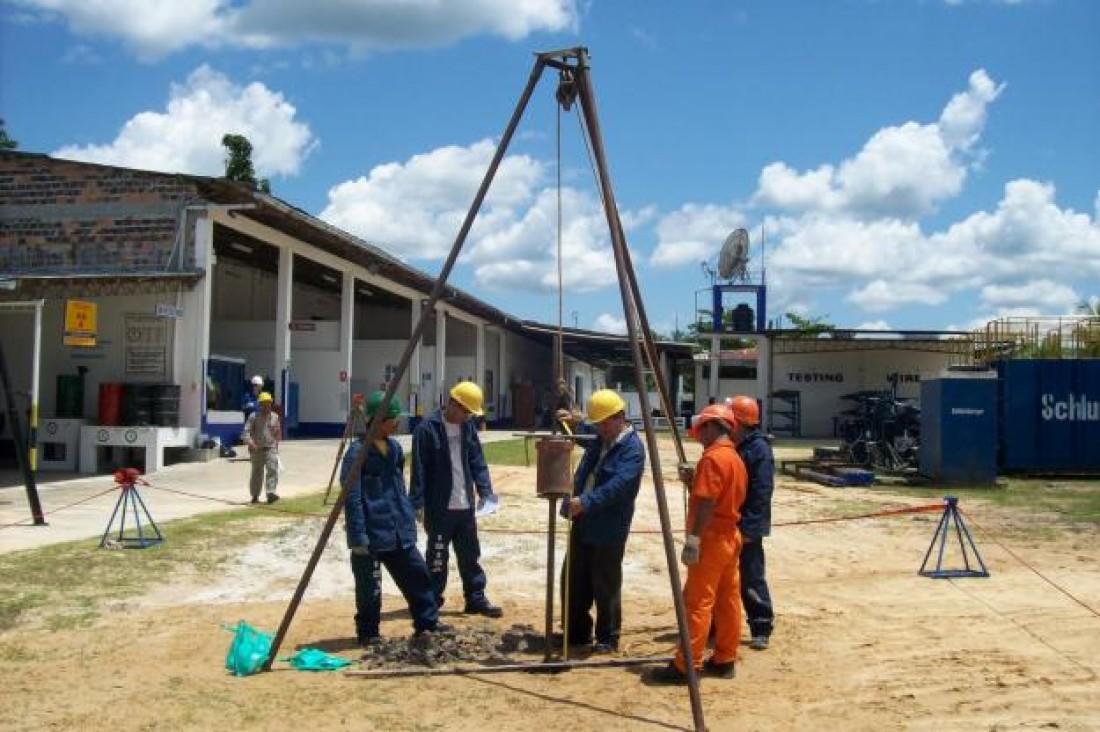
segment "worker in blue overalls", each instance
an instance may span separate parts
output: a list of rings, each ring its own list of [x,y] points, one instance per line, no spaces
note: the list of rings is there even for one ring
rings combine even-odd
[[[385,393],[378,391],[370,395],[367,402],[368,420],[381,419],[376,439],[368,446],[358,480],[353,480],[347,491],[345,525],[355,586],[357,636],[360,646],[367,647],[380,641],[381,592],[381,567],[385,566],[407,602],[416,635],[420,637],[448,630],[438,619],[438,609],[427,565],[416,545],[416,528],[413,508],[407,495],[404,474],[404,456],[401,446],[392,436],[396,431],[400,406],[396,400],[391,400],[388,409],[379,415]],[[343,460],[341,478],[342,483],[364,446],[364,434],[354,440]]]
[[[427,416],[412,433],[411,501],[422,516],[427,537],[427,556],[437,602],[442,607],[447,580],[450,546],[453,542],[465,599],[464,613],[496,618],[503,616],[503,610],[489,601],[485,595],[486,575],[481,566],[476,511],[496,499],[473,417],[483,416],[483,392],[474,382],[462,381],[450,389],[448,405]]]

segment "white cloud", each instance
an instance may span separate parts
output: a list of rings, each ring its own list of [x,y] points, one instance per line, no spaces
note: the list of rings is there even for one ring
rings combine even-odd
[[[375,167],[365,176],[339,184],[329,191],[329,203],[319,216],[329,223],[381,245],[405,259],[437,259],[448,254],[496,148],[490,140],[482,140],[467,147],[449,146],[418,155],[405,162],[393,162]],[[542,185],[548,177],[549,164],[527,156],[515,155],[503,159],[465,244],[460,262],[474,266],[474,284],[487,289],[548,292],[557,290],[557,189]],[[590,192],[562,187],[562,276],[564,288],[574,292],[593,291],[616,283],[617,277],[609,242],[606,218],[599,200]],[[630,230],[651,220],[653,208],[621,212],[624,229]]]
[[[650,263],[656,267],[670,267],[688,263],[697,264],[705,259],[713,266],[722,244],[733,229],[745,223],[743,214],[727,206],[689,204],[660,218],[656,228],[658,244],[650,258]]]
[[[1073,288],[1047,279],[1040,279],[1016,285],[987,285],[981,289],[981,300],[983,305],[999,309],[1030,308],[1042,306],[1045,313],[1071,313],[1082,300]]]
[[[855,326],[854,329],[857,330],[888,331],[893,329],[888,322],[882,319],[878,320],[865,322]]]
[[[839,213],[867,218],[890,217],[913,219],[934,211],[938,203],[959,193],[966,178],[971,152],[983,129],[988,105],[998,97],[1005,86],[995,84],[983,69],[971,74],[967,91],[955,95],[946,105],[938,122],[924,124],[910,122],[877,131],[856,155],[837,166],[827,164],[801,174],[780,161],[762,169],[753,201],[759,205],[794,211]]]
[[[607,313],[601,313],[593,323],[592,330],[600,332],[622,335],[627,333],[627,327],[625,317],[618,316]]]
[[[297,174],[304,159],[317,143],[307,124],[296,120],[296,109],[283,96],[260,83],[239,86],[224,75],[204,65],[193,71],[184,84],[171,85],[167,107],[163,112],[144,111],[134,116],[125,124],[114,141],[105,145],[65,146],[51,154],[57,157],[127,167],[216,176],[224,174],[224,149],[220,141],[226,133],[242,134],[253,144],[253,165],[259,177]]]
[[[363,238],[382,243],[400,257],[434,259],[447,255],[452,246],[496,149],[493,142],[487,139],[466,147],[448,146],[415,156],[404,163],[393,162],[375,167],[365,176],[339,184],[329,190],[329,202],[320,215],[323,220]],[[545,175],[545,164],[527,156],[506,156],[498,169],[469,239],[475,242],[485,237],[506,237],[509,227],[515,226],[518,209],[529,205],[538,183]],[[512,256],[522,253],[522,248],[504,252]],[[471,252],[469,240],[464,251]]]
[[[403,0],[314,0],[305,3],[298,0],[188,0],[184,2],[149,2],[145,0],[15,0],[23,6],[37,10],[45,20],[61,18],[75,34],[118,38],[144,58],[158,58],[191,46],[264,48],[287,47],[314,42],[344,45],[356,51],[445,46],[476,35],[492,35],[515,41],[539,31],[575,31],[579,24],[577,0]]]
[[[943,292],[927,285],[917,283],[891,282],[878,278],[865,286],[849,294],[846,299],[869,311],[880,311],[893,309],[903,304],[939,305],[947,299],[947,295]]]

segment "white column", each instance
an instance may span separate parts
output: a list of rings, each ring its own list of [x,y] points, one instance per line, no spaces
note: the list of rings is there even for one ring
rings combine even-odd
[[[426,395],[422,393],[422,377],[421,356],[422,336],[414,345],[410,360],[406,377],[409,390],[409,402],[408,406],[410,413],[415,416],[430,411],[430,405],[425,405],[423,400]],[[410,337],[420,320],[423,312],[422,301],[418,296],[410,300],[411,317],[410,322]]]
[[[485,350],[485,323],[479,323],[475,325],[475,358],[473,378],[475,382],[484,387],[484,375],[486,363]]]
[[[286,407],[287,397],[286,391],[290,380],[291,352],[291,334],[289,328],[292,311],[293,273],[293,252],[290,247],[282,247],[279,251],[276,312],[275,325],[274,353],[272,367],[272,375],[276,389],[275,400]]]
[[[202,271],[202,276],[193,289],[183,292],[177,304],[183,309],[183,318],[175,322],[173,373],[180,386],[180,426],[201,428],[206,408],[206,370],[210,354],[210,329],[214,272],[216,261],[213,248],[213,218],[204,210],[194,218],[195,265]]]
[[[709,397],[714,397],[717,403],[719,390],[719,375],[721,364],[721,354],[720,349],[721,337],[716,335],[711,337],[711,349],[710,372],[708,399],[703,402],[704,406],[709,402]]]
[[[446,364],[446,312],[443,308],[436,306],[436,319],[435,378],[435,399],[433,403],[433,407],[441,405],[449,385],[446,380],[445,368]]]
[[[761,425],[770,430],[770,400],[769,396],[772,392],[773,366],[772,344],[769,338],[765,336],[761,336],[756,339],[757,355],[757,396],[760,400],[761,408]]]
[[[341,408],[345,416],[350,408],[350,396],[351,380],[353,376],[353,355],[355,300],[355,291],[356,281],[353,273],[345,271],[342,277],[340,335],[339,333],[340,368],[345,374],[345,380],[341,385]]]
[[[495,381],[495,387],[497,391],[498,419],[505,419],[512,415],[511,395],[508,380],[506,376],[507,358],[507,331],[502,327],[498,333],[498,370]]]

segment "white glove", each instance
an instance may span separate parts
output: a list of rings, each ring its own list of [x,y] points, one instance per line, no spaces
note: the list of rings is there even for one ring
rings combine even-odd
[[[681,554],[681,562],[685,565],[690,566],[698,563],[701,554],[700,537],[693,535],[687,535],[685,545]]]
[[[417,523],[422,525],[424,520],[424,508],[422,507],[415,510],[415,519]]]

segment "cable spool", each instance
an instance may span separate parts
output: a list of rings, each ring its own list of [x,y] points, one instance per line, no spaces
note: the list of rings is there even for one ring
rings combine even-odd
[[[570,459],[573,448],[573,440],[557,437],[541,437],[536,444],[537,459],[536,470],[537,493],[539,497],[571,496],[573,489]]]

